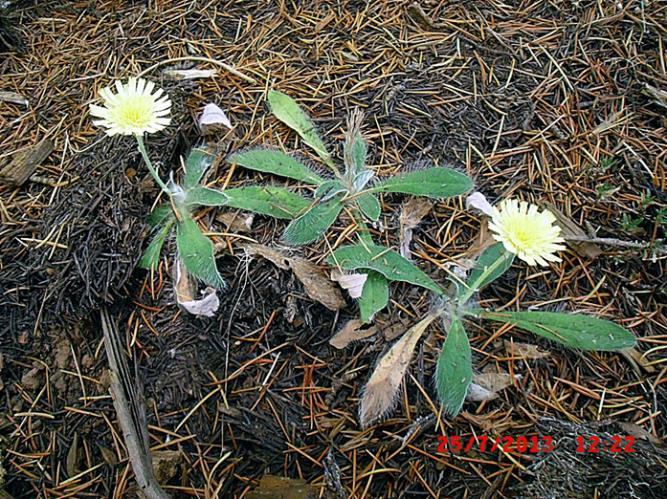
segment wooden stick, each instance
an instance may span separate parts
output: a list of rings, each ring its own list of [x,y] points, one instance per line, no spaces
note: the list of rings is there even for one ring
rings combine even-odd
[[[149,446],[148,431],[145,415],[145,411],[137,378],[132,382],[123,346],[116,326],[104,306],[100,311],[100,315],[106,352],[110,367],[111,381],[110,391],[128,452],[129,459],[138,485],[148,499],[165,499],[169,497],[160,486],[155,478]]]

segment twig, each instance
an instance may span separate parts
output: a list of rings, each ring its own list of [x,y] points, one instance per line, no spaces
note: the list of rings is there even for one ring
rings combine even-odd
[[[240,72],[230,65],[214,59],[198,56],[185,56],[183,57],[177,57],[161,61],[149,67],[137,75],[139,77],[143,76],[163,65],[175,62],[184,61],[191,61],[206,62],[217,65],[234,75],[250,83],[255,84],[256,80]]]
[[[113,402],[123,434],[130,462],[138,485],[148,499],[165,499],[169,497],[158,484],[154,474],[148,440],[148,432],[143,403],[141,399],[137,380],[133,383],[129,371],[124,351],[116,325],[111,319],[105,307],[100,309],[100,315],[106,352],[110,367],[111,391]]]
[[[651,243],[641,242],[626,241],[614,238],[603,238],[583,236],[570,236],[565,239],[568,241],[572,241],[585,242],[595,244],[600,244],[625,248],[640,249],[646,249],[651,247]]]

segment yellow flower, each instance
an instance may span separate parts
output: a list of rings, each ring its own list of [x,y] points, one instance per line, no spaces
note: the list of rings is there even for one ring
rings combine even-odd
[[[95,125],[105,127],[106,134],[110,136],[119,134],[141,136],[145,133],[155,133],[166,127],[171,122],[169,117],[171,102],[167,95],[163,95],[163,89],[157,89],[154,94],[155,83],[139,78],[130,78],[125,86],[119,81],[115,82],[116,94],[110,86],[99,91],[104,101],[104,106],[90,105],[90,115],[101,119],[93,121]]]
[[[545,266],[548,261],[557,262],[562,260],[553,253],[566,248],[561,244],[564,240],[560,235],[560,228],[554,224],[556,218],[550,211],[546,210],[539,212],[538,207],[515,199],[502,201],[497,209],[494,206],[489,227],[495,240],[502,242],[506,250],[517,255],[521,259],[531,265],[537,264]]]

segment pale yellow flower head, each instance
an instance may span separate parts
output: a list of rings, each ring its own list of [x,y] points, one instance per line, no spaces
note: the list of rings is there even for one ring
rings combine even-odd
[[[155,133],[165,128],[171,122],[169,117],[171,102],[162,89],[158,89],[153,93],[155,87],[154,83],[141,78],[130,78],[125,86],[119,81],[115,82],[115,94],[110,86],[99,91],[104,101],[104,106],[90,105],[90,114],[99,119],[94,121],[95,125],[104,127],[107,135],[132,135],[139,136],[145,133]]]
[[[565,241],[560,235],[560,228],[554,224],[556,218],[549,210],[538,211],[538,206],[514,199],[502,201],[498,207],[493,208],[491,219],[489,226],[495,240],[502,242],[506,250],[517,255],[521,259],[531,265],[538,264],[544,266],[550,261],[557,262],[562,261],[555,253],[566,248],[561,243]]]

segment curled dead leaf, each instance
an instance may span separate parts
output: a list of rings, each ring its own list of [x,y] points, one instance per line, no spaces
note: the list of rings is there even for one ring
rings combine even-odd
[[[545,358],[551,356],[550,352],[541,351],[536,345],[525,343],[521,343],[505,340],[504,343],[505,348],[510,355],[527,359],[536,359]]]
[[[204,108],[198,122],[199,127],[203,135],[207,135],[212,132],[222,127],[232,129],[233,127],[229,119],[223,110],[215,104],[209,103]]]
[[[360,402],[360,409],[359,413],[361,425],[364,427],[387,414],[394,406],[406,371],[413,354],[414,348],[428,326],[439,314],[430,314],[408,330],[389,350],[379,361],[364,389]]]
[[[520,379],[521,375],[512,376],[506,373],[498,373],[491,372],[487,373],[475,374],[465,399],[472,401],[485,401],[492,400],[498,397],[498,392],[512,385],[514,379]]]
[[[655,445],[661,445],[662,442],[661,439],[637,424],[630,422],[615,422],[621,428],[623,432],[633,437],[640,439],[645,439],[649,441]]]
[[[247,244],[243,246],[246,254],[253,256],[259,256],[268,260],[278,267],[284,270],[289,270],[289,258],[278,250],[261,244]]]
[[[225,211],[220,213],[216,216],[216,220],[223,223],[229,231],[236,233],[246,233],[251,231],[254,220],[254,214],[249,213]]]
[[[342,349],[352,342],[367,338],[374,335],[377,331],[377,327],[373,326],[365,329],[363,328],[364,324],[362,321],[354,319],[347,322],[340,331],[339,331],[330,339],[329,344],[335,348]]]
[[[347,291],[351,298],[355,299],[360,298],[363,290],[363,287],[368,277],[368,274],[351,273],[353,274],[343,274],[338,269],[334,269],[331,273],[331,279],[339,284],[340,287]]]
[[[399,219],[400,225],[400,254],[410,260],[411,252],[409,247],[412,240],[413,233],[413,229],[417,227],[421,221],[429,212],[434,203],[424,198],[412,197],[402,205]]]
[[[283,270],[291,269],[295,276],[303,285],[308,296],[334,311],[344,307],[346,303],[339,289],[318,266],[303,258],[299,257],[288,257],[278,250],[259,244],[249,244],[244,246],[246,253],[253,255],[258,255],[267,259]]]
[[[580,255],[592,259],[596,258],[602,253],[602,249],[598,245],[584,241],[576,241],[569,239],[575,237],[588,236],[579,226],[576,222],[556,208],[553,204],[549,203],[542,203],[556,218],[556,223],[561,229],[561,236],[566,239],[566,243]]]
[[[474,208],[476,209],[485,215],[489,216],[493,216],[493,207],[488,201],[484,195],[480,192],[476,191],[469,195],[466,199],[466,209]]]
[[[302,258],[297,257],[288,260],[290,267],[299,281],[301,281],[309,297],[313,298],[331,310],[337,310],[344,307],[346,303],[339,289],[318,266],[307,260]]]
[[[180,258],[177,258],[174,265],[174,292],[178,305],[185,309],[188,313],[198,316],[213,317],[221,304],[214,288],[208,287],[203,291],[203,298],[197,299],[195,297],[196,282],[190,276]]]

